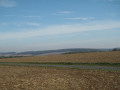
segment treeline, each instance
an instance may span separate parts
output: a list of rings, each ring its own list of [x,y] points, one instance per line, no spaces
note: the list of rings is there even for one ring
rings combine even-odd
[[[115,48],[111,51],[120,51],[120,48]]]

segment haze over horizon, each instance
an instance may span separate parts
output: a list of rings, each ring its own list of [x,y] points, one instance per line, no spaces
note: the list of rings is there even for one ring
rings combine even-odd
[[[0,52],[11,52],[16,51],[14,52],[27,51],[48,50],[56,49],[73,48],[113,48],[120,47],[120,0],[0,0]]]

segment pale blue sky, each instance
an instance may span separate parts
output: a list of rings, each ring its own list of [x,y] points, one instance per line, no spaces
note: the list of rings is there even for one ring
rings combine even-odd
[[[20,51],[41,50],[56,49],[69,48],[109,48],[120,47],[120,0],[0,0],[0,52],[15,51]]]

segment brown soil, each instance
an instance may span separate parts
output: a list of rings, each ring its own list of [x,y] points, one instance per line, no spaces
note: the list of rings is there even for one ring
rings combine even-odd
[[[120,88],[120,72],[101,71],[85,70],[68,69],[52,68],[36,67],[32,67],[14,66],[0,66],[0,90],[119,90]]]

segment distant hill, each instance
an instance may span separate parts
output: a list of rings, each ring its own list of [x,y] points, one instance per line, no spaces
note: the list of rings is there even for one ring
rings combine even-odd
[[[110,51],[115,50],[113,49],[97,49],[83,48],[73,48],[69,49],[65,49],[51,50],[37,51],[32,51],[20,52],[16,53],[18,52],[8,52],[2,53],[1,51],[0,56],[38,56],[43,55],[56,54],[66,54],[75,53],[79,53],[92,52],[97,52]]]

